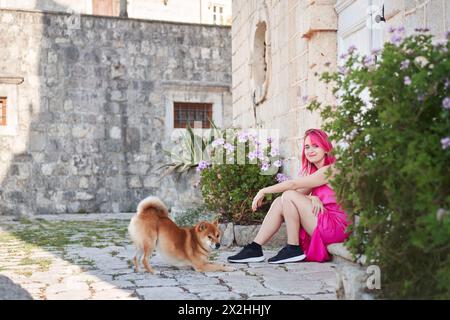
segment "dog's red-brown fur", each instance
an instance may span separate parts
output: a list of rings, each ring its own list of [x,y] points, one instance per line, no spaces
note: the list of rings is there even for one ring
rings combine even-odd
[[[233,269],[223,265],[210,263],[208,260],[208,255],[211,250],[220,246],[220,238],[221,234],[217,222],[211,223],[204,221],[190,228],[180,228],[169,218],[168,211],[166,207],[162,201],[155,197],[148,197],[140,202],[137,209],[137,214],[131,219],[128,230],[132,240],[138,249],[134,259],[135,272],[139,272],[139,263],[140,255],[142,255],[142,262],[146,270],[151,273],[155,273],[149,264],[149,259],[155,248],[170,263],[177,266],[191,266],[197,271],[203,272],[212,271],[232,271]]]

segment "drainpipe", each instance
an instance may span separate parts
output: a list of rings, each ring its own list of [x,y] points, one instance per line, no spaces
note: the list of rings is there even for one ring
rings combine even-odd
[[[120,11],[119,16],[122,17],[128,17],[127,6],[127,0],[120,0]]]
[[[369,39],[370,43],[369,44],[369,54],[373,48],[373,19],[372,14],[373,16],[372,8],[373,0],[370,0],[369,3],[370,9],[371,7],[370,14],[370,24]]]

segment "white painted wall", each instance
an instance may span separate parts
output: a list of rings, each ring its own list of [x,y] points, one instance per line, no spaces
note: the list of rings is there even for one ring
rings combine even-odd
[[[0,0],[0,8],[14,9],[31,10],[47,11],[66,12],[74,12],[84,14],[92,14],[92,0],[79,0],[75,1],[71,0]]]
[[[347,50],[348,46],[355,45],[361,53],[365,54],[369,53],[372,48],[381,48],[385,42],[389,40],[390,36],[388,32],[389,26],[396,27],[403,26],[406,30],[406,34],[412,34],[415,28],[429,28],[431,33],[441,39],[450,27],[450,0],[338,0],[335,7],[338,15],[338,56]],[[385,17],[387,21],[384,23],[370,23],[371,19],[370,12],[376,9],[381,9],[384,4],[385,10]]]
[[[381,14],[381,10],[384,0],[338,0],[336,7],[336,11],[338,15],[338,57],[342,54],[346,52],[349,47],[353,45],[357,47],[358,51],[363,54],[369,54],[372,49],[383,47],[383,33],[386,27],[386,23],[376,23],[374,18],[377,14]]]
[[[231,25],[232,5],[232,0],[167,0],[165,5],[163,0],[128,0],[128,16],[131,18],[192,23],[210,24],[214,24],[213,17],[213,7],[223,6],[223,17],[224,25]],[[0,8],[47,11],[66,12],[74,12],[82,14],[92,14],[92,0],[0,0]],[[221,24],[218,15],[216,24]]]

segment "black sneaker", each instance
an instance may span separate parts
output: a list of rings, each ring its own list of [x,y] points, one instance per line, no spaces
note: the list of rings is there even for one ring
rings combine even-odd
[[[300,247],[291,247],[287,245],[278,252],[278,254],[268,260],[269,263],[273,264],[277,264],[294,262],[298,262],[303,261],[306,257],[306,256]]]
[[[264,258],[263,252],[261,248],[255,248],[249,245],[247,245],[237,254],[229,257],[227,258],[228,262],[237,263],[257,262],[261,262],[264,261],[265,257]]]

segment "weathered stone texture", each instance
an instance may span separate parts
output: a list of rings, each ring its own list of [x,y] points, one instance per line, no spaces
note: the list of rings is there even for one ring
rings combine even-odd
[[[158,182],[161,172],[155,169],[169,160],[162,151],[171,148],[171,123],[167,123],[167,107],[168,93],[162,82],[183,81],[183,87],[171,86],[172,93],[179,89],[185,101],[201,102],[222,101],[221,112],[222,125],[227,124],[231,106],[230,92],[231,78],[231,28],[88,16],[82,15],[79,19],[79,27],[68,28],[69,15],[61,14],[0,10],[0,41],[9,45],[0,47],[0,76],[21,76],[25,80],[18,88],[18,135],[0,136],[0,214],[134,211],[138,202],[150,194],[159,196],[170,206],[187,207],[200,200],[200,192],[191,186],[196,182],[193,174],[179,183],[169,176]],[[208,87],[210,83],[221,84],[222,91]],[[199,90],[207,101],[195,101]],[[197,93],[191,95],[190,84],[195,84]]]

